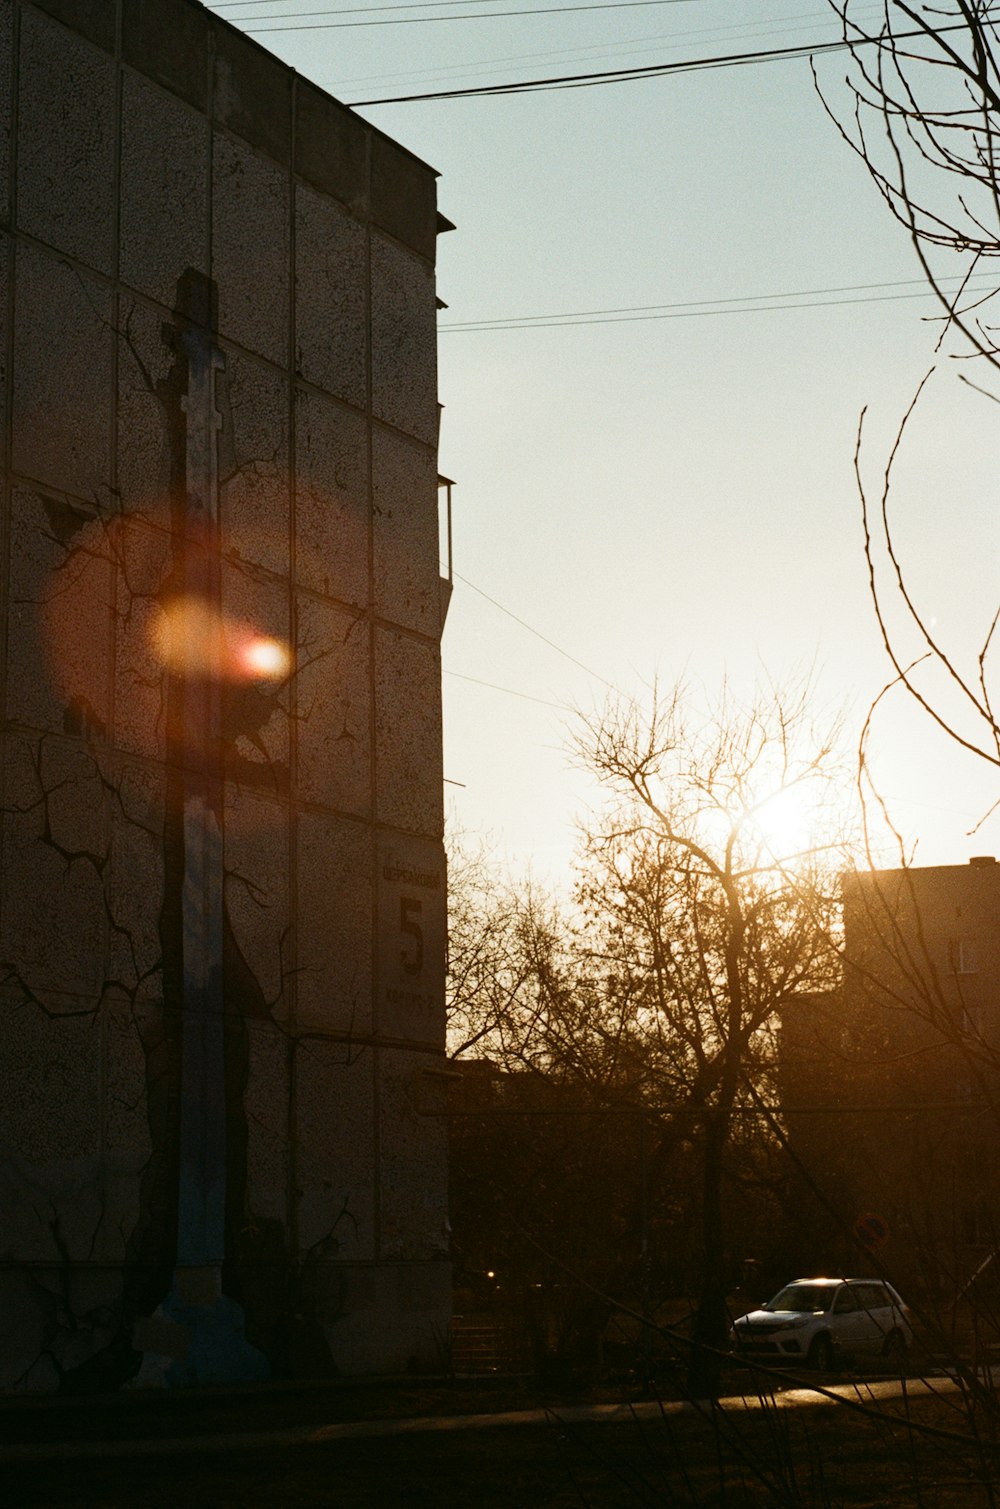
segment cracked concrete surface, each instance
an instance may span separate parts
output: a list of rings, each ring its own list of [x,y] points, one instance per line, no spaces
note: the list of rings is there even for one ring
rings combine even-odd
[[[177,1256],[184,1041],[192,1029],[182,970],[185,864],[180,798],[194,749],[182,716],[181,675],[163,662],[164,613],[186,588],[194,544],[186,520],[191,334],[200,330],[219,351],[210,469],[218,481],[218,531],[210,543],[227,643],[254,634],[289,654],[281,674],[222,685],[218,747],[222,998],[221,1057],[225,1197],[222,1289],[277,1375],[396,1368],[437,1355],[449,1312],[443,1124],[419,1113],[423,1067],[442,1058],[444,938],[433,269],[426,231],[434,215],[434,175],[317,91],[291,92],[285,67],[205,15],[195,30],[218,62],[214,97],[183,47],[191,8],[170,0],[116,38],[122,7],[0,2],[0,129],[17,195],[2,195],[0,366],[10,398],[2,433],[3,722],[0,726],[0,994],[5,1046],[0,1076],[0,1390],[117,1389],[141,1368],[135,1323],[155,1317],[170,1291]],[[373,160],[398,166],[411,188],[399,203],[371,188]],[[420,926],[420,955],[400,952]]]

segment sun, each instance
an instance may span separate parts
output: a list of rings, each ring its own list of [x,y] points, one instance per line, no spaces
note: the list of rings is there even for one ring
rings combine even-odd
[[[750,811],[748,826],[773,859],[787,860],[811,852],[819,842],[820,806],[816,792],[801,784],[782,786],[760,799]]]
[[[844,779],[808,770],[796,779],[784,782],[777,780],[773,787],[755,793],[744,802],[740,825],[744,840],[758,850],[763,861],[785,868],[794,868],[819,859],[829,860],[852,852],[858,841],[856,806],[853,789]]]

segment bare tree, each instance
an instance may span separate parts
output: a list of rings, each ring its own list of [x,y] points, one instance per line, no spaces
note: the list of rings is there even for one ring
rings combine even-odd
[[[846,80],[851,105],[839,111],[822,85],[819,92],[845,140],[860,157],[893,215],[907,230],[947,325],[959,329],[973,350],[997,367],[1000,354],[995,328],[982,313],[997,291],[1000,251],[1000,196],[997,175],[1000,122],[1000,71],[998,67],[995,0],[912,0],[885,0],[875,24],[860,17],[871,10],[850,0],[830,0],[850,49],[853,67]]]
[[[816,82],[828,112],[909,237],[939,308],[936,348],[963,362],[960,380],[995,402],[1000,355],[995,301],[1000,287],[1000,61],[996,0],[886,0],[874,23],[854,0],[830,0],[851,53],[846,105],[828,80]],[[990,687],[990,662],[999,613],[995,605],[986,605],[979,645],[968,656],[943,640],[911,588],[891,510],[897,462],[926,390],[926,376],[903,418],[885,464],[877,497],[862,478],[863,414],[854,462],[862,506],[869,583],[883,644],[894,671],[888,690],[901,686],[943,732],[973,756],[1000,767],[1000,730]],[[861,744],[863,772],[871,718]]]
[[[560,908],[535,893],[518,897],[492,879],[480,855],[452,860],[451,1026],[456,1054],[487,1054],[505,1075],[507,1152],[494,1156],[489,1182],[495,1192],[533,1137],[534,1158],[545,1161],[545,1141],[557,1140],[565,1169],[545,1176],[562,1191],[556,1225],[531,1205],[523,1178],[516,1220],[533,1242],[606,1296],[646,1296],[651,1231],[658,1225],[674,1251],[662,1279],[699,1286],[688,1384],[698,1396],[714,1391],[728,1335],[726,1296],[767,1223],[752,1231],[747,1209],[774,1209],[761,1193],[772,1178],[775,1144],[752,1112],[756,1095],[772,1096],[778,1015],[790,998],[830,987],[837,975],[837,851],[818,847],[815,833],[829,827],[830,800],[842,788],[834,728],[819,736],[810,713],[811,687],[787,691],[768,687],[744,706],[726,691],[714,707],[698,708],[679,686],[665,697],[654,689],[648,707],[619,700],[580,725],[575,754],[599,780],[608,800],[584,827],[573,903]],[[575,1216],[573,1137],[565,1137],[558,1116],[577,1117],[577,1144],[592,1148],[591,1199]],[[627,1162],[597,1190],[598,1149],[606,1147],[595,1117],[628,1149]],[[513,1108],[523,1103],[534,1117],[550,1111],[539,1152],[539,1121],[511,1132]],[[589,1323],[597,1323],[593,1302],[578,1307]]]
[[[528,941],[537,909],[529,887],[518,886],[504,876],[485,843],[451,834],[448,843],[448,967],[446,985],[449,1056],[455,1060],[490,1055],[505,1063],[517,1055],[530,1029],[524,1017],[525,990],[532,973],[533,950]]]
[[[452,1001],[456,1052],[485,1052],[522,1087],[545,1086],[542,1105],[566,1115],[618,1116],[621,1129],[640,1127],[642,1173],[606,1197],[603,1209],[604,1246],[586,1218],[573,1227],[575,1251],[590,1254],[589,1284],[608,1293],[636,1287],[651,1215],[670,1220],[664,1190],[683,1191],[685,1244],[692,1247],[686,1276],[699,1284],[688,1383],[698,1396],[714,1391],[728,1332],[726,1301],[753,1235],[732,1223],[734,1184],[761,1182],[774,1141],[755,1135],[754,1097],[774,1089],[775,1035],[779,1013],[791,998],[830,987],[837,973],[835,849],[818,846],[816,833],[829,825],[830,800],[840,788],[835,729],[818,736],[810,713],[811,687],[785,691],[769,686],[744,706],[726,691],[714,707],[697,710],[680,687],[664,698],[655,688],[648,707],[617,701],[581,724],[576,755],[596,775],[608,799],[584,828],[573,909],[558,910],[535,895],[517,901],[486,880],[480,862],[453,865]],[[521,1224],[538,1215],[523,1203]],[[548,1242],[544,1220],[533,1235]]]
[[[614,969],[630,968],[635,1017],[659,1046],[657,1069],[671,1075],[671,1096],[700,1156],[700,1288],[688,1385],[695,1395],[713,1392],[718,1376],[718,1354],[728,1336],[725,1297],[733,1277],[725,1203],[727,1159],[733,1152],[738,1110],[766,1079],[777,1015],[790,997],[828,987],[834,978],[836,886],[831,846],[822,847],[806,831],[828,807],[836,776],[835,730],[818,737],[810,712],[810,687],[788,691],[768,687],[742,707],[727,690],[716,707],[695,717],[679,688],[665,699],[655,691],[648,712],[632,704],[614,704],[588,723],[578,743],[579,755],[600,779],[611,800],[586,834],[592,877],[583,895]],[[795,802],[801,823],[789,823],[787,808]]]

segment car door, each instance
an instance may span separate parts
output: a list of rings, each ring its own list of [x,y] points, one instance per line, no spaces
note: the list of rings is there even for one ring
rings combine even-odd
[[[864,1323],[859,1329],[861,1336],[861,1348],[868,1353],[880,1353],[893,1326],[893,1316],[892,1303],[883,1284],[873,1282],[855,1285],[860,1312]]]
[[[855,1286],[844,1284],[835,1297],[830,1314],[831,1330],[837,1352],[845,1354],[853,1354],[865,1349],[868,1331],[867,1318],[861,1309]]]

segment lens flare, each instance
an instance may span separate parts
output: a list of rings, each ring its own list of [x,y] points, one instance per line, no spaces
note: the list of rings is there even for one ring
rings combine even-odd
[[[253,625],[228,618],[211,605],[196,597],[177,597],[162,606],[152,632],[154,652],[164,665],[177,674],[211,678],[229,682],[276,680],[287,674],[291,659],[288,647],[280,640],[263,634]]]
[[[180,674],[214,676],[220,675],[223,662],[224,636],[221,617],[197,598],[181,597],[164,604],[153,625],[152,634],[154,651],[168,669]]]
[[[261,679],[279,679],[287,673],[290,659],[287,647],[276,639],[264,637],[255,637],[244,648],[242,657],[249,674]]]

